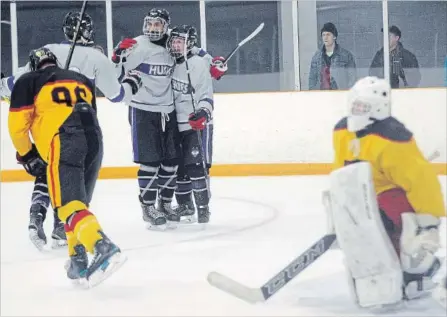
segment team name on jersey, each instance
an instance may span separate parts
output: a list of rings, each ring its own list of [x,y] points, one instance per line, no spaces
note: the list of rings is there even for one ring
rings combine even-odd
[[[177,91],[183,94],[189,94],[192,92],[190,88],[189,84],[181,81],[175,80],[177,79],[172,79],[172,87],[174,91]]]
[[[174,67],[169,65],[154,65],[143,63],[144,64],[140,64],[137,68],[137,70],[151,76],[171,76],[174,70]]]

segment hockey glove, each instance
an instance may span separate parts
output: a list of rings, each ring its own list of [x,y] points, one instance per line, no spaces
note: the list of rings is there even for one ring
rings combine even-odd
[[[212,63],[210,70],[211,75],[214,79],[218,80],[228,71],[228,67],[225,63],[225,61],[224,57],[219,56],[213,58]]]
[[[133,39],[129,38],[125,38],[114,48],[113,53],[111,60],[116,64],[118,64],[121,62],[125,62],[126,57],[127,57],[132,49],[136,47],[137,41]]]
[[[16,158],[19,164],[23,165],[23,166],[27,173],[35,177],[44,175],[46,173],[46,169],[47,165],[40,156],[35,145],[33,144],[31,150],[26,154],[24,156],[20,156],[18,152],[16,154]]]
[[[123,77],[122,83],[126,83],[130,85],[132,89],[132,94],[134,95],[138,92],[142,85],[142,80],[140,75],[139,75],[138,71],[132,70],[131,71],[130,70],[124,78]]]
[[[189,123],[193,130],[202,130],[205,128],[205,124],[209,121],[211,120],[211,114],[209,110],[205,108],[201,108],[194,113],[190,114],[189,119]]]

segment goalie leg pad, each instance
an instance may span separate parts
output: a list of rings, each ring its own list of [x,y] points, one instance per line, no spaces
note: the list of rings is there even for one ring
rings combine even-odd
[[[372,173],[370,164],[366,162],[359,162],[334,171],[330,174],[330,181],[331,203],[334,227],[339,245],[345,256],[345,264],[353,282],[350,284],[355,295],[355,299],[359,306],[366,308],[375,308],[398,304],[402,301],[402,287],[403,279],[399,259],[387,234],[383,225],[372,180]]]

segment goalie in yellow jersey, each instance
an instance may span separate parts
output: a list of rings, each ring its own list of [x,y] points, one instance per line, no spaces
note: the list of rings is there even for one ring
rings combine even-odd
[[[30,52],[30,67],[32,71],[20,77],[12,90],[8,122],[10,137],[17,151],[17,158],[29,174],[36,176],[46,172],[51,202],[65,228],[70,259],[67,263],[67,277],[80,282],[88,281],[88,286],[94,286],[100,283],[123,264],[126,259],[119,249],[104,233],[96,217],[89,211],[89,207],[103,157],[103,143],[101,129],[97,120],[95,90],[90,80],[80,73],[59,68],[57,58],[49,49],[44,47]],[[89,265],[86,251],[95,255]],[[35,143],[31,142],[30,133]]]
[[[412,134],[404,125],[391,115],[391,89],[387,81],[374,77],[366,77],[358,81],[348,92],[348,115],[336,124],[333,134],[333,143],[335,155],[334,169],[330,175],[330,202],[328,210],[329,228],[337,237],[338,244],[344,254],[344,261],[349,277],[349,283],[355,302],[362,308],[380,308],[401,304],[403,300],[417,298],[430,293],[436,285],[432,278],[439,269],[440,261],[435,255],[440,246],[439,226],[441,217],[445,217],[446,213],[441,185],[433,168],[420,151]]]

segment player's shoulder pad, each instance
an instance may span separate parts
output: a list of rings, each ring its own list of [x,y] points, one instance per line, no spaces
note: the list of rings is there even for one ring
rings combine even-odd
[[[138,36],[137,36],[133,38],[138,44],[151,43],[148,37],[144,35],[140,35]]]
[[[192,55],[192,56],[188,58],[188,63],[192,64],[195,67],[202,67],[207,69],[209,68],[209,64],[206,59],[203,58],[198,55]]]
[[[82,82],[87,86],[93,91],[94,89],[92,82],[92,80],[90,79],[85,75],[81,73],[75,71],[71,71],[75,74],[73,74],[78,80]]]
[[[391,141],[400,142],[407,142],[411,140],[414,134],[406,128],[405,125],[393,117],[389,117],[389,118],[379,121],[372,125],[369,130],[369,134],[374,134]]]
[[[113,66],[114,66],[110,61],[107,56],[105,52],[103,51],[101,46],[97,45],[99,46],[94,45],[96,46],[85,46],[86,49],[88,53],[89,57],[91,57],[91,59],[89,60],[96,62],[109,63]]]
[[[31,81],[32,83],[38,76],[39,78],[39,73],[37,72],[26,72],[16,80],[14,84],[14,88],[18,86],[22,86],[24,82],[27,85],[31,85]]]
[[[347,117],[342,118],[336,125],[335,124],[334,131],[343,130],[347,129]]]
[[[89,88],[92,92],[94,91],[94,87],[91,80],[85,75],[77,71],[73,70],[67,70],[62,68],[58,68],[55,73],[56,75],[57,80],[72,80],[83,84]]]
[[[209,54],[209,53],[202,48],[198,48],[198,51],[196,55],[201,56],[199,57],[204,57]]]

